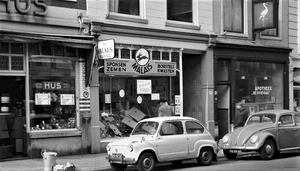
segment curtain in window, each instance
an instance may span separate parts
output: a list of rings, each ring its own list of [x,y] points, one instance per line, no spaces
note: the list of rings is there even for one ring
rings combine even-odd
[[[224,18],[224,31],[235,32],[243,33],[243,0],[223,0]]]
[[[109,3],[109,11],[112,12],[116,12],[117,14],[119,7],[119,0],[110,0]]]

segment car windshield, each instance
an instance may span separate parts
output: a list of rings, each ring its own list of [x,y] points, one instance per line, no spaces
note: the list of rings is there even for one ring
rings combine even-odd
[[[149,122],[142,122],[138,123],[132,132],[131,135],[154,135],[156,133],[159,123],[157,122],[151,121],[147,121]]]
[[[275,122],[276,115],[274,114],[269,113],[266,113],[262,114],[257,114],[250,116],[250,117],[247,122],[246,125],[262,124],[274,124]]]

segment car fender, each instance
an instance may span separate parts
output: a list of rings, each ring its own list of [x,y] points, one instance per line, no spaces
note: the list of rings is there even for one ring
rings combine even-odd
[[[153,153],[155,158],[156,158],[157,161],[160,161],[157,154],[156,150],[153,148],[144,148],[140,149],[138,153],[137,154],[136,160],[137,158],[136,163],[138,161],[140,156],[141,156],[141,154],[145,152],[149,152]]]
[[[259,148],[263,146],[263,145],[266,140],[266,139],[271,138],[276,141],[274,141],[274,142],[276,146],[277,150],[278,148],[277,138],[271,133],[267,132],[260,132],[259,135],[259,140],[260,138],[258,145]]]
[[[208,140],[205,142],[198,143],[197,141],[197,153],[196,157],[198,157],[200,154],[201,149],[205,147],[210,147],[212,148],[215,155],[217,155],[218,151],[217,145],[216,142]]]

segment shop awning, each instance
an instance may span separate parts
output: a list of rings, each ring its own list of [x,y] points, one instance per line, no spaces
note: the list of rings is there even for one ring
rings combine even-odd
[[[85,40],[79,37],[80,38],[75,37],[77,38],[61,37],[57,36],[37,35],[31,35],[9,34],[0,34],[0,39],[1,41],[10,42],[14,42],[31,43],[35,43],[45,41],[49,41],[54,43],[59,44],[66,46],[77,48],[90,49],[92,49],[94,41],[92,40]]]

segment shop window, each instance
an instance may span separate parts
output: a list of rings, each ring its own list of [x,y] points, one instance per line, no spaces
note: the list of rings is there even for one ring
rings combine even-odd
[[[30,44],[29,45],[29,54],[32,55],[39,55],[40,53],[40,47],[39,49],[40,45],[39,43],[32,43]]]
[[[16,70],[23,71],[24,69],[24,60],[23,56],[12,56],[11,59],[11,64],[12,70]]]
[[[1,48],[0,58],[0,70],[15,71],[20,71],[24,72],[25,70],[24,62],[25,62],[23,54],[23,49],[24,45],[19,43],[5,43],[0,45],[4,45],[4,46],[3,50],[1,46],[0,50]],[[2,52],[3,55],[1,55]],[[10,52],[9,50],[10,48]],[[6,53],[7,52],[9,53]]]
[[[140,14],[140,4],[139,0],[109,0],[109,11],[111,12],[123,14],[139,16]]]
[[[169,61],[170,57],[169,52],[162,52],[162,60]]]
[[[52,49],[53,49],[50,43],[51,42],[45,41],[41,43],[41,54],[44,55],[52,55],[53,54]]]
[[[174,103],[174,99],[169,99],[167,97],[178,95],[179,88],[179,84],[171,85],[170,81],[170,77],[155,76],[141,77],[132,77],[131,75],[125,76],[109,76],[104,74],[100,74],[99,79],[99,101],[101,129],[101,138],[121,137],[128,136],[131,132],[137,122],[141,120],[146,118],[157,117],[158,109],[158,99],[152,99],[152,94],[168,100],[168,103]],[[151,94],[144,94],[138,94],[137,80],[145,79],[150,81],[152,90]],[[174,86],[171,89],[177,92],[173,92],[170,96],[170,86]]]
[[[30,126],[31,130],[42,130],[63,129],[67,129],[76,128],[76,88],[75,69],[76,61],[71,58],[55,58],[38,57],[30,59],[29,64],[30,88],[29,96],[30,100]]]
[[[9,70],[9,56],[0,56],[0,70]]]
[[[259,111],[271,109],[283,109],[283,64],[268,63],[252,62],[241,62],[237,61],[235,66],[240,66],[238,71],[236,68],[236,98],[237,102],[245,102],[246,107],[249,107],[250,113],[253,113]]]
[[[76,48],[70,47],[66,47],[66,56],[69,57],[75,57],[76,55]]]
[[[3,53],[8,54],[9,52],[9,43],[1,41],[0,42],[0,53]]]
[[[244,0],[223,0],[223,31],[226,32],[240,33],[244,33]]]
[[[130,59],[130,50],[128,49],[121,49],[121,58],[124,59]]]
[[[65,47],[57,44],[53,44],[54,46],[54,56],[65,56],[64,48]]]
[[[179,52],[172,52],[171,55],[171,62],[176,62],[176,67],[179,71],[180,68],[179,67]]]
[[[167,19],[170,20],[186,22],[193,22],[193,15],[192,0],[183,0],[185,1],[179,0],[167,0]]]
[[[160,53],[161,55],[160,51],[153,51],[152,54],[152,60],[160,60]]]
[[[23,54],[23,44],[19,43],[11,43],[11,54]]]
[[[132,52],[131,56],[132,54],[131,58],[134,59],[135,59],[135,55],[137,50],[133,50],[130,52]]]

